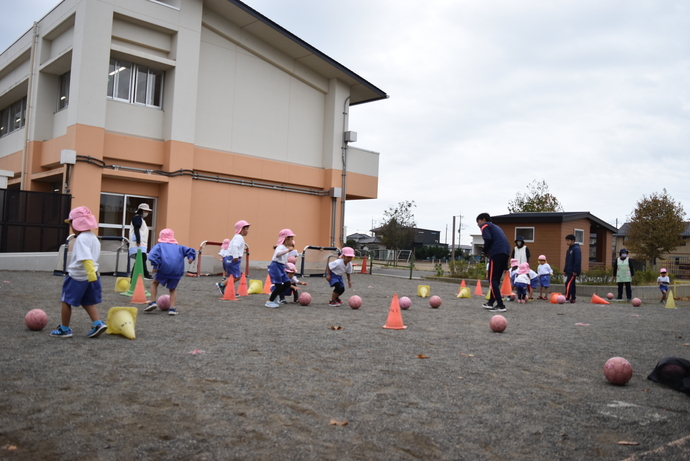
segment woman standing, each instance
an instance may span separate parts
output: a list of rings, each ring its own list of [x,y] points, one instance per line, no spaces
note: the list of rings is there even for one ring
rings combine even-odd
[[[137,250],[140,249],[142,253],[142,257],[144,278],[149,280],[152,278],[147,267],[147,258],[148,238],[149,230],[145,219],[152,210],[147,203],[141,203],[138,207],[135,215],[132,219],[130,226],[129,239],[134,244],[130,248],[130,255],[136,256]]]

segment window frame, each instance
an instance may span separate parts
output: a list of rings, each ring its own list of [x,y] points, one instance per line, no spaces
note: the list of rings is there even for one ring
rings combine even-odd
[[[516,240],[518,236],[522,236],[524,240],[525,243],[534,243],[535,239],[535,227],[515,227],[515,231],[514,240]],[[518,232],[519,229],[531,230],[531,239],[525,237],[525,236],[524,232]]]
[[[67,71],[67,72],[59,76],[58,81],[58,89],[57,112],[58,112],[69,107],[69,98],[71,78],[71,71]]]
[[[107,98],[115,100],[125,102],[135,105],[152,108],[163,109],[163,97],[164,91],[165,71],[122,59],[110,57],[109,76],[107,94]],[[125,82],[123,78],[125,69],[128,73],[126,80],[126,88],[124,87]],[[142,90],[144,102],[141,102]],[[142,74],[145,78],[144,81],[140,78]],[[125,92],[128,98],[123,98]],[[145,89],[140,87],[145,84]]]
[[[0,110],[0,128],[2,125],[3,118],[5,122],[5,130],[4,134],[0,129],[0,137],[3,137],[21,129],[25,127],[26,123],[26,111],[27,97],[25,96]],[[16,118],[18,115],[19,119]]]
[[[575,243],[581,245],[581,246],[585,244],[584,240],[585,238],[585,233],[584,229],[574,229],[574,233],[573,234],[575,237]],[[579,241],[578,238],[578,233],[581,233],[581,238]]]
[[[152,247],[155,240],[150,240],[155,234],[156,224],[157,198],[148,196],[137,195],[105,192],[101,192],[100,196],[102,201],[103,196],[112,196],[121,198],[122,209],[120,215],[120,223],[107,223],[102,221],[104,217],[104,213],[99,213],[99,229],[98,234],[101,236],[110,231],[115,230],[119,231],[119,237],[129,238],[129,229],[131,221],[136,212],[138,205],[144,202],[148,203],[153,210],[150,215],[151,224],[149,227],[149,246]]]

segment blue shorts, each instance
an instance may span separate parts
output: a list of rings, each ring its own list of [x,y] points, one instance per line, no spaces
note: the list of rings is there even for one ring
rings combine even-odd
[[[539,275],[539,283],[541,287],[548,288],[550,285],[550,275],[548,274],[541,274],[543,275]]]
[[[61,301],[65,302],[71,306],[88,306],[101,303],[102,288],[100,278],[99,276],[96,282],[81,281],[77,281],[68,276],[64,279],[62,291]]]
[[[241,278],[241,264],[242,258],[233,259],[232,255],[223,258],[223,267],[225,272],[230,275],[237,279]]]
[[[331,278],[329,282],[329,286],[333,287],[334,286],[338,284],[339,284],[344,287],[344,282],[342,276],[341,276],[331,273]]]
[[[668,286],[666,285],[660,285],[659,288],[662,293],[664,293],[668,292]]]
[[[518,296],[527,294],[527,284],[521,282],[517,282],[516,281],[515,286],[517,293]]]
[[[167,278],[157,273],[154,275],[154,279],[161,285],[170,290],[175,290],[178,285],[181,279],[177,278]]]
[[[268,267],[268,272],[271,282],[276,285],[285,283],[290,282],[290,278],[287,275],[285,271],[285,265],[272,261]]]
[[[530,280],[530,287],[534,289],[538,288],[539,284],[539,279],[540,278],[536,277]]]

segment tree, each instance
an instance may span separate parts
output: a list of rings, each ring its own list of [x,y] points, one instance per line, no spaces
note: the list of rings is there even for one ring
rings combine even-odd
[[[684,220],[686,214],[681,204],[668,195],[667,191],[663,188],[663,194],[654,193],[647,197],[643,195],[629,219],[629,226],[625,239],[628,250],[642,260],[655,264],[657,259],[663,254],[674,250],[683,243],[682,234],[686,227]]]
[[[508,209],[509,213],[530,212],[552,212],[563,211],[563,208],[558,199],[549,192],[547,183],[543,180],[540,182],[533,180],[527,187],[530,192],[523,194],[517,193],[515,200],[509,202]]]
[[[396,207],[390,207],[384,214],[384,224],[380,227],[381,239],[382,243],[389,249],[398,250],[403,248],[412,247],[416,225],[412,212],[412,208],[416,206],[414,201],[404,201],[399,203]]]

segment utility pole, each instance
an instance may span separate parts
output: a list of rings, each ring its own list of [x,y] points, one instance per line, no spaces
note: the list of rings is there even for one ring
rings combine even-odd
[[[452,229],[452,234],[451,232],[452,238],[452,256],[451,260],[454,261],[455,261],[455,221],[456,217],[454,214],[453,218]]]

